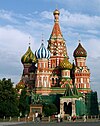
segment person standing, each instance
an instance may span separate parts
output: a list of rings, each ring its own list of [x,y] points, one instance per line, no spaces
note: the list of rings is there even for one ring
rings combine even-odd
[[[60,122],[61,121],[61,117],[59,112],[58,117],[58,122]]]
[[[36,110],[35,115],[35,119],[37,123],[38,120],[38,112]]]
[[[86,122],[86,115],[83,116],[83,121]]]
[[[77,121],[76,120],[76,116],[74,114],[72,118],[73,122]]]

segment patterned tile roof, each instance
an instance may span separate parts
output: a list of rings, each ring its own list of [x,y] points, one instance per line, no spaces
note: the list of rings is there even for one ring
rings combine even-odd
[[[77,48],[76,48],[73,54],[74,57],[87,57],[87,53],[85,49],[84,49],[81,44],[80,42]]]
[[[40,59],[42,58],[46,58],[49,59],[50,57],[50,51],[49,50],[45,48],[44,44],[42,43],[40,48],[35,52],[36,57]]]
[[[67,60],[69,59],[65,58],[64,59],[60,64],[61,69],[72,69],[72,64]]]
[[[31,49],[29,45],[27,52],[22,56],[21,61],[23,64],[26,63],[32,63],[32,62],[36,63],[37,59],[36,61],[36,58]]]

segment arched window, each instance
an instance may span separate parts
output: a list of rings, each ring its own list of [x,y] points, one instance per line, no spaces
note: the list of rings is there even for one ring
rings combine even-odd
[[[56,83],[58,83],[58,79],[56,77]]]
[[[52,84],[54,84],[54,78],[52,78]]]

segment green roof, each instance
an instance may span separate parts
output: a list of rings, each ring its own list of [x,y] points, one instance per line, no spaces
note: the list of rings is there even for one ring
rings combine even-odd
[[[70,88],[69,84],[66,85],[66,89],[64,95],[65,96],[73,96],[73,94]]]
[[[72,90],[74,95],[79,95],[79,93],[75,85],[74,85]]]

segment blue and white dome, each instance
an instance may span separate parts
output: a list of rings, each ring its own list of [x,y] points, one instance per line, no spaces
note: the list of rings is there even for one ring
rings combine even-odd
[[[45,58],[49,59],[50,57],[50,51],[49,50],[45,48],[44,44],[42,43],[40,48],[38,48],[40,49],[36,51],[35,54],[38,59]]]

